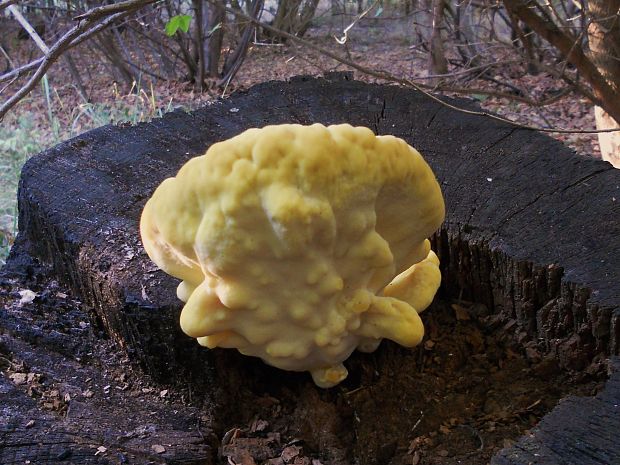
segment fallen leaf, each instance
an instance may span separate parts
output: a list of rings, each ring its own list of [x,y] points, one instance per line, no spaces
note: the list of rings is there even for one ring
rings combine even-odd
[[[21,385],[26,383],[27,379],[27,374],[23,373],[14,373],[10,375],[9,374],[9,379],[16,385]]]
[[[23,290],[19,291],[19,295],[22,297],[18,303],[19,307],[30,303],[37,297],[36,293],[28,289]]]
[[[152,445],[151,448],[155,453],[159,454],[163,454],[166,450],[164,446],[159,444],[154,444],[156,445]]]
[[[282,453],[281,454],[282,459],[286,462],[288,462],[292,460],[301,453],[301,448],[297,446],[293,445],[292,445],[283,449]]]
[[[470,316],[468,310],[460,305],[456,304],[452,304],[451,306],[452,308],[455,312],[456,319],[460,321],[466,321],[470,320]]]
[[[263,431],[267,428],[269,424],[267,421],[258,419],[252,423],[250,430],[250,432],[259,432]]]

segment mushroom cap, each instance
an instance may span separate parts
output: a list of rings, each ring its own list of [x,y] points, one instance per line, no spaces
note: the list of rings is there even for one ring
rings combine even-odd
[[[308,126],[286,124],[249,130],[210,147],[206,154],[189,160],[174,177],[164,180],[144,207],[140,227],[143,244],[150,258],[164,271],[182,280],[177,295],[185,304],[180,317],[182,330],[206,347],[236,348],[243,354],[257,356],[269,364],[287,370],[310,371],[317,385],[329,387],[344,379],[347,370],[341,365],[355,349],[373,351],[384,337],[411,348],[421,341],[424,329],[418,313],[429,305],[441,281],[437,257],[430,249],[427,237],[437,230],[444,218],[444,201],[435,176],[420,154],[403,140],[392,136],[375,136],[370,129],[343,124],[326,127],[319,124]]]

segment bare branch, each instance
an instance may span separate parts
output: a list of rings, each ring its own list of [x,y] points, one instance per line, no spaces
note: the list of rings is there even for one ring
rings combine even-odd
[[[532,3],[537,4],[537,2],[518,0],[504,0],[504,4],[511,12],[535,31],[540,36],[560,51],[579,71],[592,86],[595,98],[593,102],[604,108],[615,120],[620,121],[620,98],[595,65],[586,55],[581,47],[576,46],[576,39],[558,28],[556,24],[537,15],[531,7]]]
[[[238,71],[247,53],[248,46],[254,32],[256,26],[254,22],[250,22],[250,24],[245,28],[241,39],[232,56],[227,59],[223,71],[223,77],[219,80],[218,85],[227,87],[230,82]],[[252,18],[256,20],[259,16],[263,5],[263,0],[253,0],[252,5]]]
[[[0,83],[5,81],[14,79],[17,77],[34,69],[42,63],[45,57],[42,57],[18,68],[12,70],[0,76]]]
[[[522,129],[553,133],[594,133],[619,131],[617,129],[595,130],[583,130],[552,128],[545,128],[538,126],[521,124],[506,118],[481,110],[469,110],[458,107],[431,93],[425,89],[436,90],[442,90],[459,94],[489,94],[498,95],[488,91],[471,89],[442,87],[433,87],[408,79],[396,76],[387,71],[368,68],[353,61],[287,32],[279,30],[265,23],[259,21],[241,12],[226,8],[227,12],[251,22],[272,33],[307,47],[365,74],[384,80],[411,87],[444,106],[463,113],[484,117],[514,126]],[[518,100],[525,100],[529,102],[529,99],[515,99]],[[514,95],[509,97],[514,99]]]
[[[116,13],[139,9],[144,6],[161,1],[159,0],[127,0],[108,5],[93,8],[86,12],[73,18],[76,21],[87,19],[94,21],[100,18],[108,16]]]
[[[139,9],[158,0],[127,0],[115,4],[93,8],[77,18],[78,23],[55,42],[53,46],[49,48],[45,56],[41,58],[10,72],[0,76],[0,82],[10,80],[36,68],[35,72],[23,86],[5,102],[0,107],[0,122],[7,112],[32,90],[49,69],[63,53],[104,29],[114,22],[129,15]]]
[[[64,52],[79,43],[109,26],[112,22],[130,14],[133,10],[123,12],[114,14],[92,27],[90,22],[86,22],[73,28],[65,34],[49,49],[49,53],[41,59],[38,68],[31,78],[12,96],[4,103],[0,107],[0,121],[3,119],[7,112],[32,90],[42,78],[47,71]]]
[[[6,60],[10,68],[14,68],[14,64],[10,56],[6,50],[0,44],[0,51]],[[1,79],[0,82],[2,82]]]
[[[14,77],[13,79],[0,90],[0,96],[15,80],[17,80],[17,77]]]
[[[333,36],[337,43],[343,45],[347,42],[348,38],[348,32],[378,4],[380,0],[375,0],[368,8],[361,13],[356,16],[355,18],[343,31],[342,37],[338,38],[337,36]]]
[[[49,54],[49,49],[45,43],[39,35],[28,21],[14,5],[9,5],[8,8],[9,11],[27,32],[36,44],[45,55]]]

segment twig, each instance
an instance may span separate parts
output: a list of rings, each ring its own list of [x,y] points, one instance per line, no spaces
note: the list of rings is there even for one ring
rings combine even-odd
[[[488,81],[496,84],[499,86],[504,86],[513,91],[516,95],[520,96],[524,96],[525,92],[518,87],[508,82],[503,82],[491,76],[486,72],[481,72],[478,77],[483,80],[487,80]]]
[[[10,70],[11,69],[14,67],[14,64],[12,60],[6,50],[0,44],[0,51],[7,61]]]
[[[416,422],[411,429],[411,432],[415,431],[415,430],[419,425],[423,419],[424,417],[424,412],[422,411],[420,411],[420,416]]]
[[[345,392],[343,395],[345,396],[349,396],[361,391],[367,389],[367,386],[360,386],[350,391]]]
[[[13,79],[20,76],[21,74],[25,73],[34,69],[42,63],[45,57],[40,58],[35,60],[29,63],[18,68],[12,70],[0,76],[0,82],[3,82],[7,80]]]
[[[343,30],[343,34],[341,38],[339,38],[334,35],[334,39],[341,45],[343,45],[347,42],[348,38],[348,31],[352,29],[357,23],[359,21],[363,18],[378,4],[379,0],[375,0],[375,2],[369,6],[366,10],[356,16],[356,18]]]
[[[480,71],[485,72],[494,67],[507,65],[512,64],[522,63],[523,60],[518,60],[514,59],[512,60],[504,60],[491,63],[488,63],[481,65],[464,69],[459,71],[455,71],[444,74],[438,74],[415,77],[419,80],[424,80],[446,78],[454,77],[471,74]]]
[[[9,87],[18,79],[18,76],[15,76],[13,79],[0,90],[0,95]]]

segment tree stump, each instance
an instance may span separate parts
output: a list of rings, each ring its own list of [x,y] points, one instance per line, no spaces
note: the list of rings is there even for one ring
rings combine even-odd
[[[82,410],[89,414],[100,410],[103,426],[88,424],[94,432],[87,440],[75,441],[75,425],[84,426],[79,402],[71,400],[55,441],[65,441],[75,463],[123,463],[119,456],[158,463],[217,463],[227,457],[235,463],[289,463],[302,458],[298,444],[311,456],[325,464],[417,463],[416,428],[439,428],[443,434],[464,435],[484,454],[469,463],[515,464],[606,464],[620,462],[620,448],[615,439],[620,423],[620,378],[614,356],[620,352],[620,172],[605,162],[578,156],[556,141],[541,134],[453,110],[409,89],[356,82],[346,74],[262,84],[191,113],[175,112],[154,121],[133,126],[107,126],[84,134],[32,158],[23,170],[19,194],[19,236],[5,271],[14,301],[7,307],[0,348],[32,366],[59,363],[62,356],[72,360],[72,368],[59,369],[58,379],[71,375],[98,378],[90,364],[115,354],[117,368],[124,364],[112,347],[101,341],[100,328],[161,390],[176,394],[174,401],[154,396],[135,409],[122,391],[115,393],[117,406],[102,407],[85,400]],[[347,364],[351,375],[341,388],[326,391],[316,388],[305,374],[285,373],[228,350],[204,350],[182,334],[177,324],[181,306],[175,295],[177,281],[156,269],[141,247],[137,226],[142,207],[157,185],[190,158],[204,153],[210,145],[252,127],[291,122],[360,125],[403,138],[423,154],[439,179],[445,198],[448,217],[433,241],[441,261],[443,281],[437,304],[427,311],[428,344],[413,352],[385,342],[376,354],[355,354]],[[607,358],[611,377],[596,397],[567,397],[529,434],[500,450],[486,448],[481,424],[466,416],[450,424],[439,408],[444,400],[415,398],[416,382],[433,364],[468,377],[459,367],[491,358],[498,344],[504,348],[493,376],[502,384],[502,365],[511,364],[543,378],[559,374],[595,378]],[[79,299],[50,330],[35,334],[26,326],[43,327],[45,301],[22,302],[13,288],[41,285],[45,294],[55,283],[31,284],[40,266],[50,266],[49,277],[68,287],[70,296]],[[1,432],[1,463],[15,463],[27,456],[16,437],[38,441],[50,421],[46,412],[28,431],[19,425]],[[435,448],[436,456],[425,455],[423,463],[457,463],[458,453]],[[157,411],[154,430],[140,443],[139,417]],[[24,422],[36,407],[23,392],[13,411]],[[467,341],[462,352],[440,351],[433,345],[450,346],[450,331]],[[512,410],[523,422],[545,402],[540,399]],[[95,437],[107,447],[97,456],[80,452],[92,446]],[[455,387],[454,405],[478,394]],[[18,388],[3,381],[2,391],[19,398]],[[470,101],[445,99],[458,107],[476,109]],[[89,321],[84,333],[70,329],[80,321]],[[229,428],[249,421],[247,430],[230,433]],[[45,457],[62,456],[63,451],[48,447]],[[124,408],[132,414],[112,425]],[[492,413],[487,391],[481,405]],[[422,412],[432,403],[433,419]],[[374,422],[386,414],[385,424]],[[107,441],[113,429],[117,439]]]

